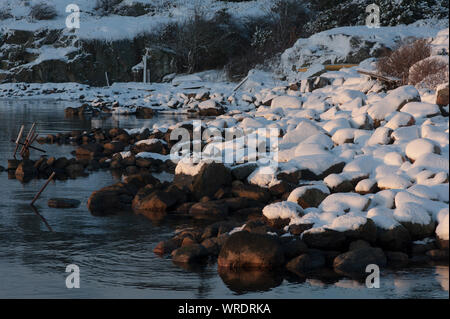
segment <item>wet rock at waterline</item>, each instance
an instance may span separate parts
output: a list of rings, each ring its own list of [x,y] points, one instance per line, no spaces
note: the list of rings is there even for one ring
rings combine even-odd
[[[52,198],[48,200],[48,206],[52,208],[75,208],[79,207],[80,203],[80,201],[74,199],[60,198]]]
[[[231,269],[241,268],[272,269],[282,266],[284,263],[284,255],[282,247],[277,239],[270,235],[265,235],[247,232],[248,231],[240,231],[231,235],[226,241],[220,252],[218,259],[218,266]]]
[[[340,274],[359,277],[362,276],[367,275],[366,271],[366,267],[371,264],[374,264],[381,268],[385,267],[387,263],[387,259],[385,254],[382,249],[378,248],[366,247],[364,248],[356,249],[342,254],[337,256],[334,261],[333,265],[336,272]]]

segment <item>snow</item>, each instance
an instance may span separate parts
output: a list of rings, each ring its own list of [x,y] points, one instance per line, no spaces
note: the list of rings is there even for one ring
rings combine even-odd
[[[360,181],[359,181],[355,188],[355,191],[359,193],[362,192],[369,192],[373,186],[377,183],[375,180],[371,179],[365,179]]]
[[[144,139],[146,140],[141,140],[135,143],[135,145],[144,145],[142,144],[149,145],[155,144],[159,142],[160,142],[164,144],[166,144],[166,142],[158,139]]]
[[[271,107],[272,109],[281,108],[301,108],[302,104],[302,100],[297,97],[293,96],[278,96],[272,100]]]
[[[297,203],[299,198],[300,198],[305,194],[308,189],[317,189],[324,193],[325,194],[330,194],[329,188],[324,185],[320,184],[314,184],[316,185],[311,185],[301,186],[294,189],[290,194],[287,200],[287,201]]]
[[[295,221],[303,215],[303,208],[296,203],[288,201],[284,201],[282,202],[275,203],[265,206],[263,209],[263,214],[266,218],[271,219],[278,219],[276,218],[285,219],[290,219],[290,221]]]
[[[431,38],[436,36],[440,30],[439,26],[413,24],[408,26],[402,25],[391,27],[369,28],[365,26],[339,27],[324,31],[313,35],[306,39],[301,38],[295,43],[293,47],[286,50],[281,57],[281,70],[292,78],[302,76],[291,71],[294,64],[297,68],[307,65],[320,65],[326,62],[333,64],[338,63],[354,51],[354,37],[361,43],[365,41],[378,43],[374,48],[378,48],[384,46],[391,48],[395,47],[399,40],[415,37]]]
[[[399,111],[404,112],[410,114],[416,118],[427,117],[428,117],[439,114],[440,112],[439,108],[436,104],[432,104],[423,102],[410,102],[403,106]]]
[[[359,228],[359,227],[367,223],[367,219],[364,217],[362,217],[352,213],[347,213],[347,214],[340,216],[335,219],[334,219],[329,228],[337,231],[344,232],[342,231],[355,230]]]
[[[420,94],[414,86],[409,85],[407,86],[402,86],[393,90],[388,93],[388,95],[381,100],[372,104],[368,109],[368,113],[372,119],[377,120],[383,120],[392,113],[401,109],[403,105],[410,101],[416,100],[420,100]],[[404,111],[410,113],[406,110]]]
[[[386,230],[394,229],[394,228],[399,226],[400,225],[394,218],[394,214],[392,210],[387,208],[381,207],[371,208],[367,213],[367,218],[369,218],[374,222],[376,226]]]
[[[393,215],[396,220],[400,222],[406,222],[424,225],[427,225],[431,223],[431,217],[422,206],[416,203],[403,203],[401,206],[396,208]]]
[[[431,140],[422,138],[423,139],[416,139],[412,141],[407,144],[405,152],[407,157],[413,161],[415,161],[420,157],[427,154],[436,153],[436,149],[440,150],[439,149],[439,147],[432,141]]]
[[[449,212],[448,207],[447,209],[442,211],[440,214],[438,221],[439,223],[436,229],[436,234],[440,239],[445,240],[449,240]]]
[[[183,158],[183,159],[179,161],[177,165],[175,170],[175,174],[181,174],[193,176],[196,176],[200,171],[207,163],[203,161],[197,163],[191,159],[189,158]]]
[[[355,193],[336,193],[330,195],[323,200],[319,207],[321,209],[326,212],[335,211],[351,211],[349,210],[358,211],[364,211],[367,207],[369,203],[369,199],[365,197]]]
[[[396,175],[389,175],[378,179],[377,183],[380,189],[404,189],[408,188],[411,184],[410,180],[402,176]]]

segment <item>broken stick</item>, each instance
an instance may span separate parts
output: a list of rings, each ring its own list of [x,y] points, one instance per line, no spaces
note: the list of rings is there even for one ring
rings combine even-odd
[[[22,125],[20,129],[19,133],[15,142],[16,145],[13,156],[15,160],[17,152],[19,147],[20,141],[22,137],[24,129],[24,125]]]
[[[55,172],[53,172],[50,176],[46,182],[43,186],[35,196],[31,203],[29,204],[33,206],[35,202],[39,197],[41,194],[45,189],[53,178],[54,178],[55,174]]]

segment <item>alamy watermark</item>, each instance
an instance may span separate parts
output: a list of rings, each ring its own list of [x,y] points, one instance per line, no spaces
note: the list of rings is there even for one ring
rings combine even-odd
[[[66,6],[66,13],[70,13],[67,17],[65,21],[66,27],[69,29],[79,29],[80,27],[80,9],[78,5],[74,4],[70,4]]]
[[[370,273],[366,278],[366,287],[370,289],[375,288],[380,288],[380,270],[378,265],[374,264],[368,264],[365,269],[366,273]]]
[[[380,9],[378,5],[374,4],[371,4],[366,7],[366,13],[370,13],[369,14],[366,18],[366,26],[369,28],[379,28],[380,26]]]
[[[80,288],[80,269],[77,265],[73,264],[71,264],[67,266],[65,271],[66,273],[70,273],[66,278],[65,284],[68,289],[79,288]]]

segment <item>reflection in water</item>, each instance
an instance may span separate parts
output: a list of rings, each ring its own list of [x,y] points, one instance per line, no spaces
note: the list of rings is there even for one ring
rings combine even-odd
[[[436,279],[440,284],[443,290],[449,292],[449,271],[448,267],[441,266],[437,266],[436,269]]]
[[[247,292],[261,292],[268,291],[275,287],[279,286],[283,281],[283,275],[279,271],[275,272],[259,270],[256,269],[252,270],[248,270],[244,269],[240,270],[232,270],[219,267],[218,272],[223,281],[227,286],[231,290],[239,294],[243,294]]]
[[[383,274],[380,289],[367,289],[329,275],[308,275],[308,279],[288,274],[275,274],[259,272],[218,273],[216,264],[207,264],[198,268],[183,268],[173,264],[169,257],[160,258],[152,252],[158,242],[170,238],[175,230],[191,226],[189,220],[177,218],[162,219],[158,216],[152,216],[157,222],[136,214],[125,214],[108,217],[93,217],[86,208],[88,196],[94,191],[119,181],[122,176],[109,171],[100,171],[84,177],[51,183],[36,203],[36,211],[29,204],[42,185],[43,180],[33,180],[23,185],[16,179],[8,179],[9,173],[0,173],[0,298],[38,297],[63,298],[246,298],[360,298],[364,297],[377,298],[430,297],[448,298],[448,267],[411,269]],[[171,117],[156,117],[147,120],[123,116],[91,119],[87,117],[68,119],[64,117],[64,107],[71,106],[68,102],[0,100],[0,165],[4,166],[14,151],[14,145],[8,141],[16,135],[21,125],[28,127],[35,121],[40,136],[76,130],[89,130],[92,126],[110,128],[118,123],[124,128],[152,127],[154,123],[176,123],[182,119]],[[80,267],[81,289],[65,289],[65,269],[68,264],[75,264]],[[48,209],[46,202],[53,197],[75,198],[81,201],[81,206],[71,209]],[[51,156],[65,156],[69,158],[74,147],[70,145],[46,145],[41,146]],[[41,154],[31,151],[31,157],[35,159]],[[167,174],[160,177],[169,180],[174,177]]]
[[[48,223],[46,219],[39,213],[37,208],[33,205],[31,204],[30,206],[33,211],[34,211],[37,216],[39,216],[44,223],[47,227],[49,231],[53,231],[51,227]]]

